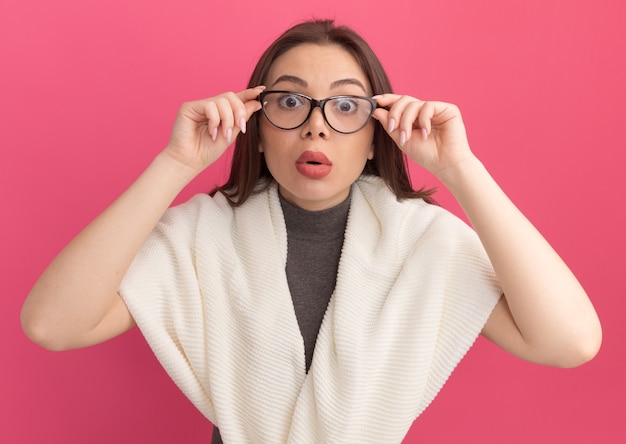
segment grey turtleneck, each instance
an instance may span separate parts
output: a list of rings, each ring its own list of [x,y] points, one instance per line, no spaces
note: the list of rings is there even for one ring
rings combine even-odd
[[[291,204],[281,197],[281,203],[287,228],[288,246],[286,273],[295,312],[304,341],[307,373],[311,365],[315,343],[327,306],[335,287],[338,268],[350,204],[350,197],[335,207],[321,211],[308,211]]]

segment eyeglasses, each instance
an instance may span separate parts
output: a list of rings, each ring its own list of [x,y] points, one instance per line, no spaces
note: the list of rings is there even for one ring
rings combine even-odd
[[[272,125],[280,129],[287,130],[295,129],[303,125],[311,115],[314,108],[319,106],[326,122],[334,131],[344,134],[350,134],[361,130],[368,122],[377,106],[376,102],[373,98],[351,95],[341,95],[329,97],[321,100],[317,100],[303,94],[289,91],[276,91],[264,91],[259,96],[264,114]]]

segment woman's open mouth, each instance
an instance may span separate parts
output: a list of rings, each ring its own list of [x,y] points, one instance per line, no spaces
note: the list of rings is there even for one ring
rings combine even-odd
[[[328,175],[332,169],[332,163],[322,152],[308,151],[303,152],[296,161],[296,168],[300,174],[306,177],[314,179],[319,179]]]

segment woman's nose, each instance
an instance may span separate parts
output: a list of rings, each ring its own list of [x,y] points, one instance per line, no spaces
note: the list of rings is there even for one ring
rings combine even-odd
[[[322,112],[322,109],[317,105],[312,111],[309,117],[303,126],[302,137],[309,137],[315,135],[324,138],[328,137],[330,132],[330,128],[327,123]]]

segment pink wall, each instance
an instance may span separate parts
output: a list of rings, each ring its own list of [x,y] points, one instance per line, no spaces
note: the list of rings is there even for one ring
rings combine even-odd
[[[329,15],[362,31],[385,63],[397,91],[425,98],[457,102],[463,110],[473,148],[508,192],[569,263],[591,295],[604,324],[605,342],[597,359],[579,369],[561,370],[534,366],[512,358],[481,339],[433,404],[415,424],[405,442],[567,443],[626,442],[623,401],[626,394],[626,310],[624,272],[626,244],[624,199],[626,155],[624,104],[626,97],[626,4],[623,0],[431,1],[400,0],[383,2],[320,0],[314,3],[289,0],[220,2],[193,0],[109,0],[101,3],[78,0],[0,0],[0,141],[4,160],[0,164],[0,190],[2,197],[0,331],[0,443],[206,442],[211,427],[171,383],[136,331],[94,348],[62,353],[45,352],[26,340],[19,326],[18,311],[31,285],[59,249],[126,186],[165,144],[178,105],[183,101],[243,87],[259,53],[285,27],[304,18]],[[223,165],[217,165],[193,183],[180,198],[205,190],[223,177]],[[417,168],[413,177],[416,184],[435,183]],[[455,212],[459,211],[444,190],[438,199]]]

